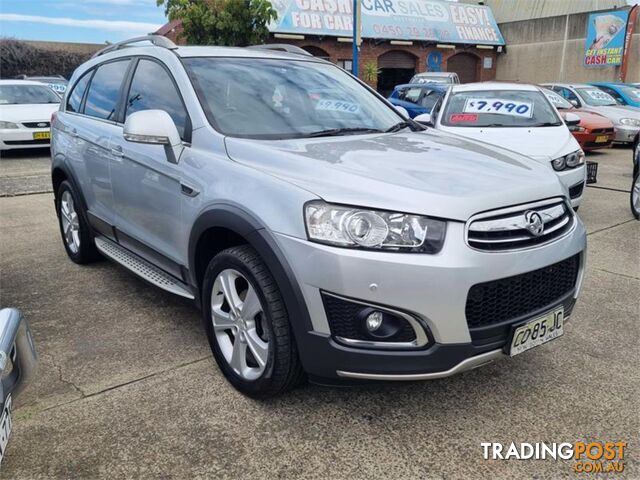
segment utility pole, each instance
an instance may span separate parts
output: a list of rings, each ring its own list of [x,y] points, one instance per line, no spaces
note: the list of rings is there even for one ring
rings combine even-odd
[[[358,76],[359,52],[359,48],[361,33],[361,0],[353,0],[353,22],[352,65],[352,74],[357,77]]]

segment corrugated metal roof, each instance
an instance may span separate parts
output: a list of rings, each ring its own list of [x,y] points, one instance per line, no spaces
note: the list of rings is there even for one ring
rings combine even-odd
[[[498,23],[502,23],[580,13],[618,8],[637,3],[636,1],[618,0],[486,0],[482,1],[478,0],[461,0],[465,3],[477,4],[482,3],[488,6],[492,9],[495,18]]]

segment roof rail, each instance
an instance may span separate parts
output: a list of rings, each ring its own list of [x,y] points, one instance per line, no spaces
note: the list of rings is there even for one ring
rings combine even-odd
[[[313,56],[312,54],[300,47],[294,45],[288,44],[281,43],[277,44],[273,44],[253,45],[246,48],[261,50],[269,50],[280,51],[289,53],[302,55],[309,56]]]
[[[96,52],[91,58],[97,57],[113,51],[119,50],[132,44],[143,42],[148,42],[156,46],[168,49],[173,50],[178,48],[176,44],[166,37],[159,35],[147,35],[145,36],[141,36],[115,43],[104,48]]]

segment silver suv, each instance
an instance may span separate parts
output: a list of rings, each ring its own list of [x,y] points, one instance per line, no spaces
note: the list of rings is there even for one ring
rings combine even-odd
[[[441,378],[525,351],[561,335],[582,284],[586,242],[584,226],[569,206],[568,193],[548,167],[509,151],[421,127],[401,115],[385,99],[340,68],[311,56],[266,48],[177,47],[164,38],[150,37],[148,46],[131,41],[108,47],[74,72],[66,97],[52,124],[53,185],[62,238],[70,259],[83,264],[105,255],[161,288],[195,301],[202,309],[206,334],[221,371],[234,386],[247,395],[263,398],[290,389],[307,376],[316,381],[409,380]]]

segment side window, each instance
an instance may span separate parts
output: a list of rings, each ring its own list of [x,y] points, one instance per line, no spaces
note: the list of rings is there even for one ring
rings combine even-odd
[[[144,110],[156,109],[163,110],[169,114],[175,123],[180,135],[184,140],[188,119],[187,112],[177,89],[168,73],[161,65],[154,61],[142,59],[138,64],[135,71],[127,99],[126,112],[127,117],[133,113]]]
[[[83,76],[75,85],[73,89],[68,96],[66,111],[78,113],[80,110],[83,97],[90,79],[93,71],[90,71]]]
[[[120,88],[130,61],[128,59],[123,61],[117,61],[104,64],[99,66],[91,81],[85,105],[84,113],[90,116],[107,120],[114,120],[119,99]]]
[[[434,106],[442,96],[442,94],[436,91],[431,90],[426,92],[423,98],[421,99],[420,104],[424,107],[428,109],[433,109]]]

